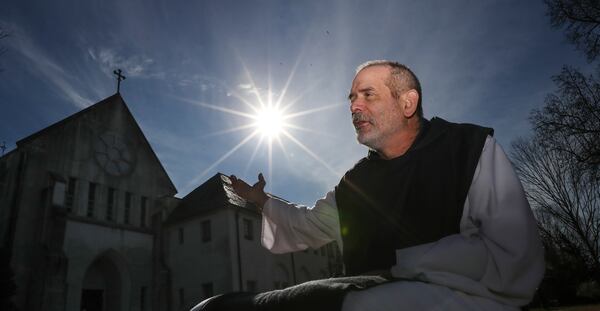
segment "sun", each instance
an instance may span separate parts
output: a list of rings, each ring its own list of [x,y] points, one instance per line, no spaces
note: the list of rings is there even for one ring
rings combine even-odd
[[[272,107],[264,107],[256,113],[255,117],[255,121],[254,125],[259,132],[265,137],[270,139],[274,138],[278,138],[280,133],[284,130],[285,126],[285,117],[282,111],[276,107],[270,106]]]
[[[239,117],[245,117],[249,122],[206,135],[218,135],[250,130],[248,134],[188,183],[185,188],[190,188],[194,186],[208,173],[245,145],[252,141],[257,141],[253,151],[248,160],[247,169],[253,161],[261,146],[265,146],[267,151],[267,168],[268,180],[272,180],[273,164],[273,148],[276,144],[285,152],[284,142],[290,142],[298,147],[315,160],[335,176],[341,174],[333,168],[294,135],[291,131],[301,131],[322,134],[321,132],[311,128],[307,128],[297,125],[293,120],[297,118],[326,110],[345,106],[345,104],[336,103],[298,111],[293,111],[304,94],[297,96],[291,100],[284,99],[299,61],[298,59],[283,88],[278,92],[271,88],[270,83],[266,90],[256,86],[254,80],[244,64],[241,64],[248,78],[248,83],[240,84],[237,88],[245,91],[245,93],[238,93],[235,88],[227,87],[228,91],[227,95],[237,99],[247,109],[235,109],[207,103],[193,99],[179,98],[178,99],[201,107],[219,111]],[[246,97],[245,94],[252,94],[256,96],[255,100]],[[276,99],[271,98],[275,94],[279,94]]]

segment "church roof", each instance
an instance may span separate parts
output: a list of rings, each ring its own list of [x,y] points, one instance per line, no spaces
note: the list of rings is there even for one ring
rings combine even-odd
[[[17,148],[45,134],[50,132],[55,129],[59,128],[67,123],[80,117],[81,116],[86,114],[91,111],[96,110],[102,105],[120,100],[124,105],[124,101],[118,92],[113,95],[108,97],[73,114],[30,135],[16,142]]]
[[[166,177],[175,194],[177,192],[176,188],[161,162],[158,158],[137,122],[133,116],[127,105],[119,93],[115,93],[115,94],[104,99],[98,102],[51,125],[20,140],[16,142],[17,147],[23,146],[39,137],[58,129],[62,128],[64,125],[81,117],[93,111],[99,110],[106,105],[122,105],[130,118],[133,124],[138,131],[143,140],[144,144],[148,147],[152,156],[156,161]]]
[[[208,211],[220,208],[229,207],[238,208],[258,213],[256,206],[248,202],[236,194],[231,187],[231,181],[228,176],[221,173],[218,173],[212,177],[181,199],[180,205],[176,207],[166,220],[165,224],[172,224],[191,219]]]

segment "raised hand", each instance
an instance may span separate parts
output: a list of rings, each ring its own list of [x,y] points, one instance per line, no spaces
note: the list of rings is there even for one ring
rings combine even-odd
[[[243,180],[239,179],[234,175],[231,175],[230,178],[234,191],[241,197],[248,201],[257,205],[261,210],[264,205],[268,198],[268,197],[264,191],[264,189],[266,182],[261,172],[258,176],[258,180],[255,184],[251,186]]]

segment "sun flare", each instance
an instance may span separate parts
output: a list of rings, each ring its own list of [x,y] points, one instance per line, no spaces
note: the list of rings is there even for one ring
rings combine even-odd
[[[283,114],[280,110],[275,107],[266,107],[256,113],[256,121],[254,124],[257,129],[264,137],[273,138],[277,138],[284,128],[285,126],[284,120],[285,118]]]
[[[305,128],[294,123],[293,119],[330,109],[341,107],[345,104],[337,104],[325,105],[314,108],[293,111],[293,107],[299,102],[303,94],[291,100],[284,100],[296,68],[297,62],[281,91],[276,93],[270,86],[265,90],[256,87],[251,74],[243,64],[243,68],[247,75],[248,83],[237,87],[246,93],[239,93],[234,89],[228,88],[228,95],[237,99],[247,109],[237,109],[210,104],[194,100],[179,98],[182,100],[204,108],[212,109],[240,117],[247,118],[250,122],[215,132],[206,135],[220,135],[249,130],[249,134],[242,139],[195,177],[185,188],[190,188],[198,183],[203,177],[249,142],[254,140],[258,141],[247,163],[247,169],[252,161],[253,162],[262,146],[266,147],[268,164],[267,168],[268,180],[272,180],[274,145],[278,145],[285,152],[284,141],[290,142],[295,145],[333,174],[337,176],[339,173],[296,137],[292,131],[302,131],[320,134],[322,133],[311,128]],[[255,101],[247,98],[246,94],[253,94],[257,97]],[[274,100],[271,96],[278,93],[278,97]]]

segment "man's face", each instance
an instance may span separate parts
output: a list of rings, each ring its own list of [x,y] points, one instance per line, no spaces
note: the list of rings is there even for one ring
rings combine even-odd
[[[401,105],[392,95],[390,90],[386,84],[390,74],[390,69],[386,66],[379,66],[375,65],[364,69],[359,72],[354,79],[349,97],[351,104],[351,109],[354,126],[356,130],[358,142],[371,148],[377,150],[381,150],[386,147],[390,142],[390,138],[401,131],[405,122]]]

